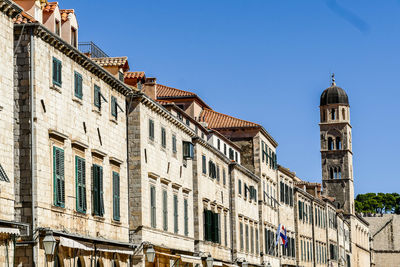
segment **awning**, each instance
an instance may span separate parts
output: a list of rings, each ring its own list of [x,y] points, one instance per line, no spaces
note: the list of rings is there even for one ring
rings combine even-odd
[[[60,246],[79,249],[87,251],[94,251],[94,247],[93,244],[83,242],[79,242],[72,239],[66,238],[61,236],[60,239]]]
[[[220,261],[215,261],[214,259],[213,264],[213,266],[221,266],[224,264]]]
[[[181,261],[184,262],[188,263],[192,263],[193,265],[198,264],[201,266],[202,265],[202,261],[201,257],[198,257],[186,255],[180,255],[181,257]]]
[[[20,232],[18,228],[12,228],[4,227],[0,227],[0,233],[11,234],[20,235]]]
[[[122,254],[133,255],[133,251],[134,250],[121,247],[109,246],[101,245],[97,245],[96,247],[97,251],[107,252],[114,253]]]

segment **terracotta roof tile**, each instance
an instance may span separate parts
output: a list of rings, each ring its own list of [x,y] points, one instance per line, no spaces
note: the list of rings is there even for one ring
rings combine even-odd
[[[178,89],[174,88],[159,84],[157,84],[157,98],[161,98],[180,97],[190,97],[190,96],[194,97],[198,96],[196,94],[191,92]]]
[[[37,22],[34,18],[25,12],[22,12],[14,18],[13,21],[16,24],[20,24],[33,23]]]
[[[45,7],[44,6],[43,12],[53,12],[56,8],[58,6],[58,2],[48,2]]]
[[[209,128],[240,128],[245,127],[243,128],[256,127],[261,127],[261,125],[251,122],[233,117],[225,114],[219,113],[210,109],[204,109],[201,114],[200,116],[200,120],[206,122],[207,122]]]
[[[125,79],[142,79],[146,77],[145,74],[145,72],[125,72],[124,75]]]
[[[165,100],[156,100],[159,104],[164,105],[172,104],[173,102]]]
[[[125,72],[126,71],[130,69],[129,68],[127,57],[107,57],[103,58],[92,58],[92,60],[96,62],[98,64],[103,67],[112,66],[117,66],[123,68]]]
[[[68,19],[68,15],[70,14],[74,14],[74,9],[64,9],[60,10],[62,20],[65,21],[69,20]]]

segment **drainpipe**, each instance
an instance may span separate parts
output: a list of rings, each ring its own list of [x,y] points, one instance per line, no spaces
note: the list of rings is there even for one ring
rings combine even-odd
[[[31,164],[31,172],[32,182],[31,187],[32,185],[31,192],[32,196],[31,197],[32,205],[31,209],[32,223],[32,238],[33,244],[32,248],[33,266],[37,266],[37,262],[36,243],[34,238],[36,227],[35,205],[36,183],[34,170],[35,170],[34,154],[35,156],[34,132],[34,75],[35,71],[34,66],[35,66],[34,59],[34,29],[31,29],[30,34],[30,84],[29,82],[30,88],[30,105],[31,109],[30,124],[30,130],[31,134],[30,138],[31,146],[30,156]]]

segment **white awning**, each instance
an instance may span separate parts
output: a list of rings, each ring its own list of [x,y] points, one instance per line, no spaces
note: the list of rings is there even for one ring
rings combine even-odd
[[[72,239],[66,238],[61,236],[60,239],[60,246],[79,249],[87,251],[94,251],[94,248],[92,244],[83,242],[79,242]]]
[[[12,228],[4,227],[0,227],[0,233],[11,234],[20,235],[20,232],[18,228]]]
[[[215,261],[214,259],[213,264],[213,266],[222,266],[223,265],[221,261]]]
[[[180,255],[181,257],[182,262],[191,263],[195,265],[195,264],[199,264],[200,266],[202,265],[202,261],[201,257],[198,257],[186,255]]]
[[[133,249],[121,247],[109,246],[101,245],[97,245],[96,247],[97,251],[107,252],[114,253],[122,254],[133,255]]]

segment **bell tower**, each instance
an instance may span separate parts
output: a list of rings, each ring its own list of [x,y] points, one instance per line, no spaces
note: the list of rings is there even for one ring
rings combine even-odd
[[[350,108],[347,93],[341,88],[336,85],[334,75],[332,73],[332,82],[331,86],[323,91],[320,100],[320,132],[321,152],[322,174],[322,182],[324,195],[335,198],[335,202],[338,208],[343,209],[346,214],[354,214],[354,196],[353,173],[353,166],[352,143],[350,119]]]

